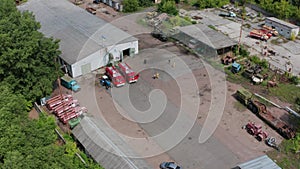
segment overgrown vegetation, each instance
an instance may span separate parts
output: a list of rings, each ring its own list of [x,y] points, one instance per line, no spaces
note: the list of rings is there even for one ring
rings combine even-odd
[[[124,12],[133,12],[137,11],[141,8],[149,7],[153,5],[153,1],[149,0],[123,0],[122,3],[124,7]]]
[[[293,0],[289,1],[285,0],[250,0],[247,2],[255,3],[259,5],[262,8],[271,13],[275,14],[278,18],[283,19],[288,19],[293,18],[298,20],[299,22],[300,20],[300,1],[298,0]]]
[[[177,15],[178,13],[179,12],[177,8],[174,0],[162,0],[161,3],[158,4],[158,11],[164,13],[166,13],[170,15]]]
[[[300,155],[299,150],[300,152],[300,135],[299,132],[293,140],[284,140],[279,147],[280,149],[280,151],[276,151],[276,150],[269,152],[268,154],[272,159],[276,160],[276,162],[279,166],[283,168],[296,169],[300,168],[300,162],[299,164]]]
[[[201,8],[199,9],[210,8],[220,7],[222,6],[229,3],[229,0],[196,0],[192,2],[192,5]]]
[[[0,168],[10,168],[14,169],[23,168],[29,169],[40,168],[102,168],[89,159],[86,167],[73,152],[79,151],[74,149],[74,142],[61,145],[55,132],[56,125],[55,120],[52,116],[48,116],[41,114],[38,120],[30,120],[28,117],[28,112],[32,107],[31,103],[41,97],[50,94],[52,90],[52,84],[60,73],[55,60],[60,53],[58,49],[58,41],[53,39],[44,37],[41,33],[37,31],[41,26],[34,20],[34,16],[28,12],[21,13],[17,10],[14,0],[1,0],[0,7],[0,67],[0,127]]]

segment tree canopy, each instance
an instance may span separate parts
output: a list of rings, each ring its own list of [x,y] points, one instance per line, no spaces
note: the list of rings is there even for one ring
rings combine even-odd
[[[194,4],[194,6],[196,6],[200,8],[200,9],[209,8],[221,7],[222,6],[229,3],[229,0],[196,0]]]
[[[158,9],[159,12],[164,12],[171,15],[177,15],[179,11],[178,10],[177,8],[174,0],[162,0],[160,4],[159,2]]]
[[[40,25],[31,13],[27,12],[22,13],[18,11],[13,0],[0,0],[0,92],[0,168],[27,169],[80,168],[101,169],[99,165],[94,163],[91,159],[85,158],[88,165],[84,165],[75,154],[77,150],[75,142],[67,142],[67,144],[60,144],[57,135],[54,130],[57,126],[56,125],[54,116],[47,116],[43,114],[36,120],[32,120],[28,118],[28,112],[31,106],[32,101],[49,94],[52,90],[52,84],[59,74],[55,60],[60,53],[58,49],[59,45],[59,41],[49,38],[44,37],[42,33],[38,32]]]
[[[12,0],[1,0],[0,7],[0,44],[1,42],[0,51],[0,81],[7,83],[13,91],[24,95],[27,100],[34,100],[49,94],[52,90],[53,82],[57,77],[57,64],[55,60],[60,53],[59,49],[59,41],[49,38],[44,37],[42,33],[38,32],[40,25],[39,23],[35,21],[34,17],[31,13],[27,12],[20,13],[16,8]]]
[[[259,4],[261,8],[265,9],[265,10],[274,14],[279,18],[284,19],[288,19],[292,18],[296,19],[300,21],[300,8],[299,10],[300,4],[300,0],[294,0],[290,1],[284,0],[262,0],[258,2],[254,1]]]

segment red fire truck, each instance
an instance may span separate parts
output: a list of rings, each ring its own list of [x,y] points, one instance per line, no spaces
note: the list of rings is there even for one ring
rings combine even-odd
[[[128,83],[133,83],[138,81],[139,75],[140,74],[136,74],[126,63],[122,62],[118,64],[120,71],[123,75]]]
[[[110,66],[112,67],[106,67],[106,74],[110,79],[112,82],[116,87],[120,87],[124,85],[125,85],[125,80],[124,78],[114,66]]]

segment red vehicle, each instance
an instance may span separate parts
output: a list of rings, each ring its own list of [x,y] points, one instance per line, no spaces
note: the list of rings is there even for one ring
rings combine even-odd
[[[270,39],[272,37],[272,33],[268,30],[264,29],[257,29],[262,32],[268,36]]]
[[[138,81],[139,75],[140,74],[136,74],[126,63],[123,62],[118,64],[120,71],[123,75],[128,83],[133,83]]]
[[[253,122],[249,122],[246,126],[246,128],[249,134],[253,135],[254,136],[260,141],[265,140],[267,138],[268,134],[266,132],[262,131],[262,126],[260,125],[258,125]]]
[[[251,31],[249,35],[251,37],[259,38],[259,39],[267,41],[269,38],[269,36],[264,33],[264,32],[260,30],[255,29]]]
[[[112,67],[106,67],[106,75],[110,78],[112,82],[116,87],[120,87],[124,85],[125,85],[125,80],[124,78],[114,66],[110,66]]]

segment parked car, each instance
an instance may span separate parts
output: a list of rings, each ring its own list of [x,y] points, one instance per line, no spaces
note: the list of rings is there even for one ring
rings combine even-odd
[[[173,162],[163,162],[160,164],[160,168],[163,169],[181,169],[183,168],[179,166]]]

